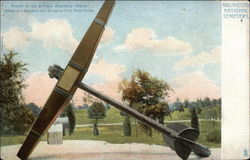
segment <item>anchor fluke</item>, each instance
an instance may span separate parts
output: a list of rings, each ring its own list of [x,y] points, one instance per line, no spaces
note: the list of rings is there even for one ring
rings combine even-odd
[[[207,157],[211,154],[209,149],[206,147],[202,145],[195,142],[197,139],[199,135],[199,131],[196,129],[188,127],[186,125],[178,123],[170,123],[170,124],[166,126],[170,128],[175,131],[176,131],[177,135],[176,138],[163,134],[163,138],[167,146],[168,145],[172,150],[176,151],[177,155],[181,157],[184,160],[185,160],[188,158],[192,151],[201,157]]]

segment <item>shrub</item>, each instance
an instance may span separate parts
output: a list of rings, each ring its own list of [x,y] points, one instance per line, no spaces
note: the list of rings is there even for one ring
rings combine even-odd
[[[221,141],[221,130],[219,129],[212,129],[207,135],[206,137],[207,141],[211,142],[215,142],[218,143]]]

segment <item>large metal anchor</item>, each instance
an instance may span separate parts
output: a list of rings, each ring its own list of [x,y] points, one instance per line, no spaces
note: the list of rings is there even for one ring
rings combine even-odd
[[[188,127],[182,124],[176,123],[172,123],[168,125],[168,128],[163,125],[150,118],[131,108],[126,105],[119,102],[107,96],[85,84],[81,82],[80,82],[77,84],[79,88],[87,92],[104,101],[135,118],[145,124],[157,130],[162,133],[165,142],[171,149],[175,150],[178,156],[185,160],[186,159],[188,158],[192,151],[196,154],[201,157],[208,157],[211,153],[209,149],[205,146],[195,142],[197,139],[199,134],[198,130],[191,128]],[[54,78],[58,79],[61,77],[63,70],[59,65],[53,65],[48,68],[50,78]]]
[[[64,70],[60,67],[55,65],[55,66],[49,68],[51,77],[56,77],[58,81],[35,122],[20,149],[17,155],[20,159],[25,160],[28,158],[39,142],[41,137],[46,133],[49,128],[67,105],[72,98],[77,88],[80,88],[125,112],[149,126],[157,130],[163,134],[164,139],[168,146],[172,148],[183,159],[187,159],[192,151],[202,157],[208,157],[210,154],[210,150],[206,147],[195,142],[198,136],[198,131],[180,124],[172,124],[167,127],[140,113],[108,97],[86,85],[81,82],[87,72],[105,27],[112,10],[115,4],[115,0],[106,0],[99,11],[77,48],[69,62]]]

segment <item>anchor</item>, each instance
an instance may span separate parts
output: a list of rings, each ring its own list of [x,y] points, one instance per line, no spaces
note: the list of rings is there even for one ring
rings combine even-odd
[[[166,128],[165,126],[150,118],[131,108],[126,105],[115,100],[107,96],[87,85],[82,82],[78,83],[78,88],[79,88],[98,98],[111,105],[135,118],[141,122],[157,130],[162,133],[165,142],[172,150],[176,151],[177,155],[183,159],[184,160],[186,160],[189,156],[192,151],[196,154],[201,157],[208,157],[211,153],[209,149],[205,146],[195,142],[193,141],[196,141],[199,135],[199,131],[196,129],[187,127],[186,125],[178,123],[173,123],[169,124]],[[62,76],[63,68],[58,65],[49,66],[48,70],[50,78],[54,78],[58,79]]]
[[[49,74],[51,78],[57,78],[58,81],[31,129],[20,149],[17,155],[20,159],[25,160],[28,158],[39,142],[41,138],[47,131],[68,104],[78,87],[79,88],[93,95],[119,109],[122,111],[127,113],[143,123],[161,132],[166,143],[171,149],[175,150],[178,156],[185,160],[188,158],[192,151],[200,157],[208,157],[211,153],[207,147],[194,141],[198,138],[199,133],[196,129],[190,128],[184,125],[175,123],[169,124],[167,127],[129,107],[99,92],[87,85],[81,82],[87,72],[93,57],[110,15],[115,4],[115,0],[106,0],[103,4],[97,15],[91,24],[67,65],[64,69],[57,65],[51,66],[49,68]]]

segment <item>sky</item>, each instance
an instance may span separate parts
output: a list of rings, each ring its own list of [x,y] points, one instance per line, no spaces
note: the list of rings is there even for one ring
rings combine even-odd
[[[221,2],[214,1],[117,1],[107,25],[88,72],[84,78],[83,82],[111,97],[117,100],[121,101],[121,93],[118,93],[118,85],[121,80],[125,79],[129,80],[133,72],[139,69],[149,72],[153,76],[165,81],[175,90],[165,99],[170,103],[174,102],[176,98],[192,100],[208,97],[213,98],[217,98],[221,97]],[[25,83],[29,86],[23,91],[26,103],[33,102],[42,107],[57,81],[49,78],[47,69],[50,65],[57,64],[65,67],[77,46],[102,5],[103,1],[95,1],[91,2],[85,1],[42,1],[38,2],[30,1],[2,1],[1,26],[1,41],[3,53],[13,50],[18,53],[17,59],[22,61],[28,63],[27,67],[29,72],[25,74]],[[72,101],[77,105],[82,105],[83,92],[78,89]]]

